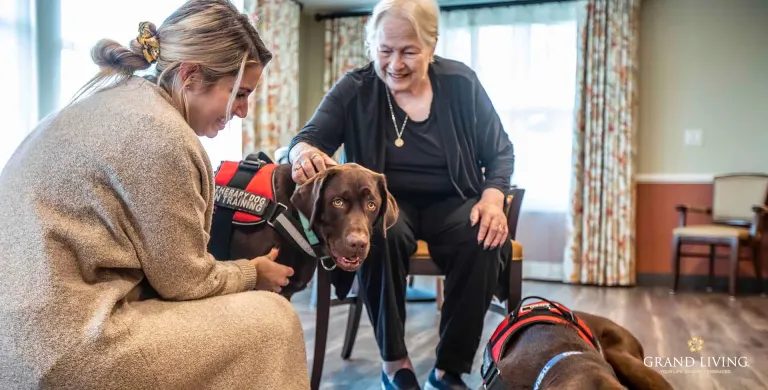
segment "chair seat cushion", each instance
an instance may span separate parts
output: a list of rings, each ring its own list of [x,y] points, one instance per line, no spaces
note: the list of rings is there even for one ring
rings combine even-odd
[[[523,246],[519,242],[512,240],[512,246],[513,250],[512,257],[512,261],[522,261],[523,259]]]
[[[420,259],[429,259],[431,258],[429,253],[428,246],[426,242],[422,240],[417,240],[417,249],[415,253],[411,258]],[[523,261],[523,246],[518,242],[511,239],[513,251],[512,258],[513,261]]]
[[[427,243],[426,242],[422,240],[418,240],[417,243],[417,250],[415,254],[411,257],[420,258],[430,258],[430,256]]]
[[[718,225],[692,225],[690,226],[677,227],[673,231],[673,235],[680,237],[684,237],[719,238],[734,238],[745,239],[749,237],[749,229],[747,228]]]

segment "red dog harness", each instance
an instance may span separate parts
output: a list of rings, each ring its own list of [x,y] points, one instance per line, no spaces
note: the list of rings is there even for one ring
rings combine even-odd
[[[556,324],[561,324],[573,327],[578,332],[579,336],[601,352],[599,343],[587,325],[570,310],[564,306],[536,296],[529,296],[520,301],[516,309],[503,320],[498,326],[489,340],[484,352],[484,358],[481,370],[484,389],[495,390],[508,389],[501,378],[498,367],[499,361],[506,351],[508,345],[518,333],[530,326],[541,323]],[[541,300],[538,302],[522,306],[523,302],[533,298]]]
[[[326,256],[320,243],[311,243],[303,232],[304,226],[287,212],[288,207],[276,200],[274,172],[277,166],[263,152],[256,154],[250,154],[241,162],[223,161],[216,171],[215,176],[214,210],[208,251],[218,259],[230,259],[230,245],[233,225],[259,225],[265,223],[277,230],[280,234],[299,249],[311,256],[323,260]]]

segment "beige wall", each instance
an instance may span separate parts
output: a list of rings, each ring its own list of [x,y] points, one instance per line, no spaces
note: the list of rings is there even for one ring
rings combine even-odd
[[[639,173],[709,174],[733,171],[768,171],[768,0],[644,0],[641,17],[640,56],[640,121],[638,147]],[[702,128],[702,147],[684,146],[684,132],[685,128]]]
[[[324,23],[315,21],[314,16],[306,14],[302,15],[301,26],[300,53],[299,57],[300,63],[300,98],[299,107],[300,111],[299,118],[302,125],[310,118],[322,99],[323,95],[324,63]]]
[[[641,19],[640,54],[640,122],[638,138],[638,174],[710,174],[731,171],[768,171],[768,0],[643,0]],[[301,95],[300,118],[303,123],[310,117],[322,98],[324,43],[324,24],[315,21],[311,15],[305,15],[302,21],[301,62]],[[686,128],[702,129],[702,147],[684,146],[683,133]]]

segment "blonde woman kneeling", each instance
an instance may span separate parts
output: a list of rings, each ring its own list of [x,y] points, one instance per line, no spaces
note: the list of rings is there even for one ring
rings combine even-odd
[[[93,50],[93,59],[103,70],[87,85],[81,99],[42,121],[17,150],[0,177],[0,388],[145,389],[309,389],[303,330],[290,303],[275,292],[293,271],[275,263],[272,256],[218,263],[206,250],[213,207],[213,171],[198,136],[216,137],[232,116],[246,117],[248,95],[253,91],[272,56],[247,17],[225,0],[193,0],[183,5],[159,27],[144,22],[130,49],[110,40],[100,41]],[[141,78],[132,74],[156,63],[156,77]],[[115,77],[109,88],[99,88]]]

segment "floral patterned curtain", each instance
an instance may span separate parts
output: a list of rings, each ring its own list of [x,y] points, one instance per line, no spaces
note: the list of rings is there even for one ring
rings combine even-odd
[[[371,60],[366,52],[365,41],[365,25],[369,16],[361,17],[344,17],[325,20],[325,59],[323,92],[326,93],[346,72],[365,65]],[[341,148],[332,157],[338,162],[341,158]]]
[[[328,91],[346,72],[365,65],[370,61],[365,49],[365,27],[368,17],[346,17],[325,20],[325,55],[324,92]]]
[[[589,0],[587,16],[581,29],[576,108],[576,122],[574,138],[572,188],[571,192],[572,206],[569,215],[569,241],[565,255],[565,282],[609,286],[635,284],[635,215],[636,197],[635,182],[636,126],[638,98],[637,82],[638,60],[638,35],[640,0]]]
[[[243,155],[262,151],[274,158],[274,152],[280,147],[288,144],[300,127],[298,103],[299,79],[299,48],[301,7],[294,0],[245,0],[245,9],[257,22],[257,28],[266,45],[273,53],[273,59],[263,72],[260,88],[253,93],[249,99],[249,113],[243,122]]]

